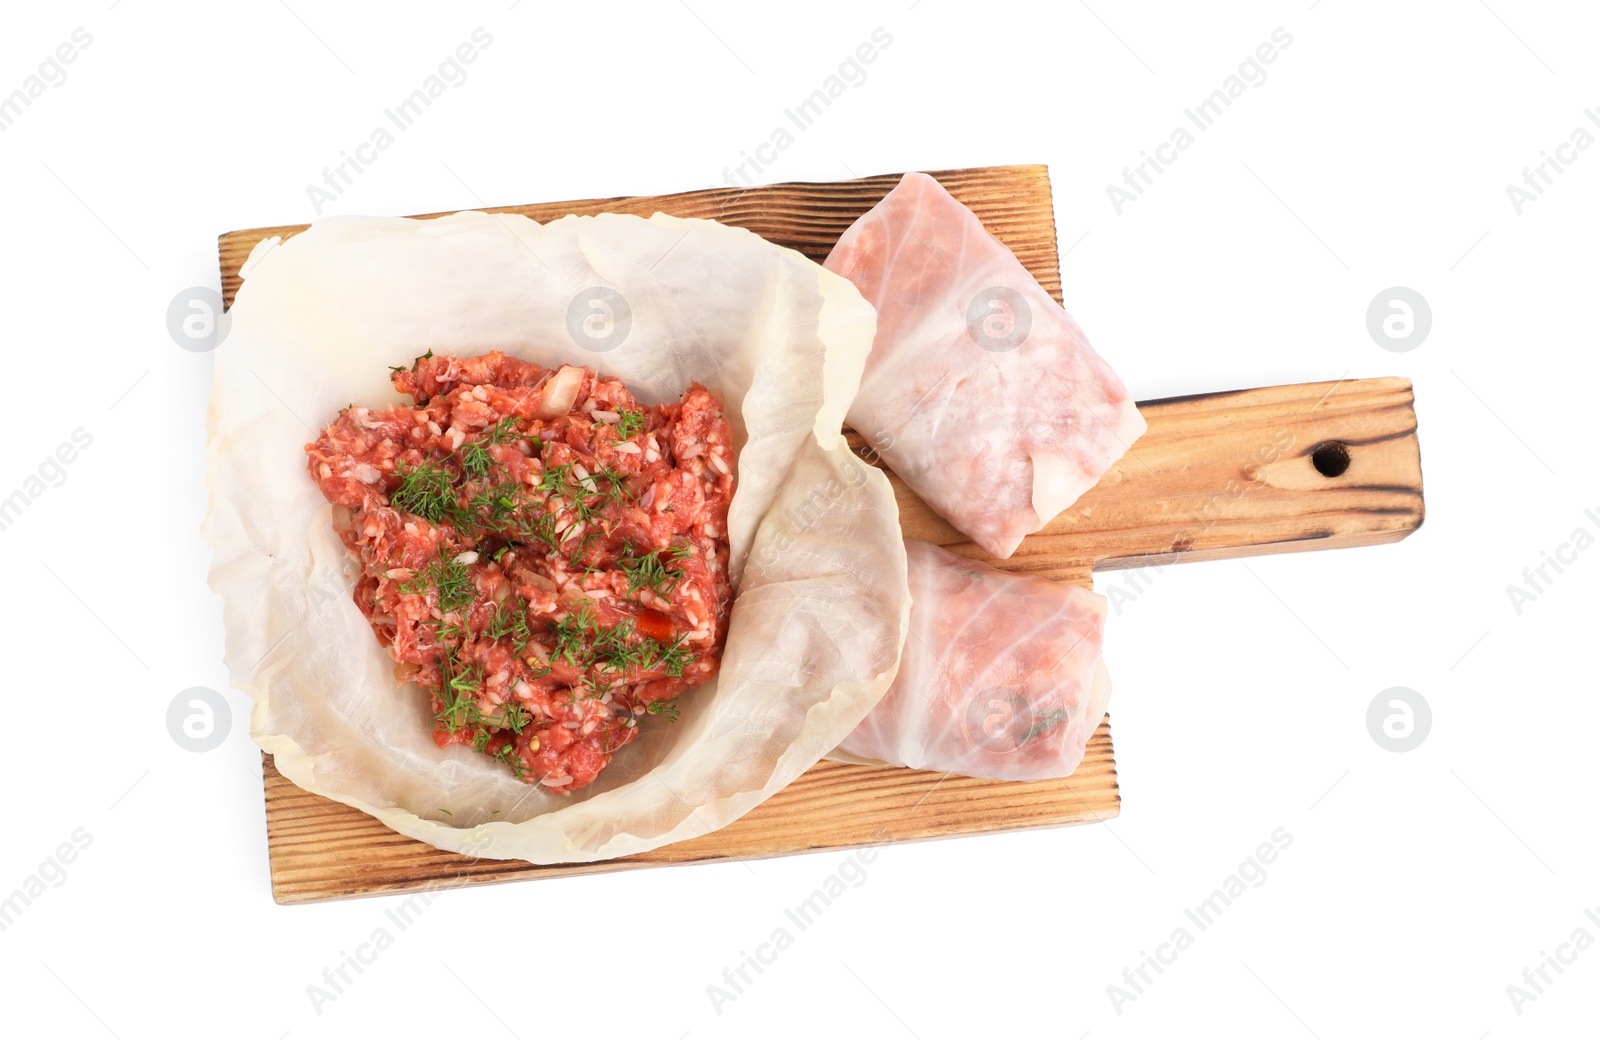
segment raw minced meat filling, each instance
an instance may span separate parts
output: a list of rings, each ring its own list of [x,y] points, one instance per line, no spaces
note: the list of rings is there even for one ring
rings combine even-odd
[[[427,355],[392,374],[393,384],[417,403],[376,409],[351,405],[307,447],[311,475],[333,507],[333,527],[362,565],[353,598],[396,661],[397,678],[419,684],[431,695],[435,740],[442,746],[461,743],[506,763],[519,779],[565,793],[589,784],[636,734],[639,716],[649,712],[676,718],[675,698],[716,674],[730,609],[726,517],[734,486],[734,450],[720,403],[696,383],[675,403],[643,407],[619,381],[573,365],[552,371],[494,352],[472,359]]]

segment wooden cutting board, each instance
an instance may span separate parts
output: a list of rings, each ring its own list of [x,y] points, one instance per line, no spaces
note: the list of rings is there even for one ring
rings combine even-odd
[[[1177,398],[1140,404],[1150,429],[1097,486],[999,566],[1090,586],[1093,570],[1399,541],[1420,526],[1424,515],[1419,451],[1410,381],[1390,378],[1296,385]],[[263,756],[269,855],[274,898],[285,904],[681,863],[766,857],[799,852],[1106,820],[1121,809],[1108,718],[1100,725],[1076,774],[1061,781],[1010,783],[898,769],[823,762],[729,827],[644,854],[600,863],[547,866],[460,856],[399,835],[360,811],[302,790],[278,773],[270,756]],[[845,228],[892,189],[899,174],[835,183],[774,186],[494,208],[543,222],[571,214],[663,212],[739,225],[821,261]],[[1015,253],[1051,295],[1061,298],[1052,201],[1045,166],[1015,166],[932,173]],[[905,533],[972,556],[983,556],[891,475]],[[258,241],[305,230],[303,225],[230,232],[219,239],[223,292],[229,306],[241,284],[240,269]]]

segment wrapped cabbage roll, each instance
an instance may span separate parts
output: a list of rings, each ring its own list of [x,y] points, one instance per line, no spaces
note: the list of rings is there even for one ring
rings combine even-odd
[[[1040,529],[1093,485],[1147,428],[1125,388],[1070,317],[972,213],[926,174],[912,173],[842,235],[824,266],[852,280],[878,312],[878,326],[859,392],[847,417],[923,501],[995,558],[1008,558],[1024,536]]]
[[[1006,780],[1041,780],[1069,776],[1081,761],[1088,740],[1103,718],[1110,692],[1109,678],[1100,657],[1107,600],[1088,589],[1035,576],[1009,573],[920,541],[906,540],[911,598],[910,627],[897,676],[886,695],[830,757],[846,761],[877,763]]]

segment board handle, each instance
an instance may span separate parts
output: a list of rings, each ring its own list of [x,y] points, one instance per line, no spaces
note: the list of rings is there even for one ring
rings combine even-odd
[[[1170,398],[1139,404],[1149,429],[1099,482],[1043,530],[1026,538],[1010,560],[996,562],[1007,569],[1089,584],[1091,571],[1394,542],[1417,530],[1425,517],[1413,390],[1409,379],[1393,377],[1302,384]],[[984,555],[891,475],[906,535],[934,542],[971,557]]]

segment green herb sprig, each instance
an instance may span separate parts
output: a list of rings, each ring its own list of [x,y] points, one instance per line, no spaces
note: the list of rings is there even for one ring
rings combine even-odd
[[[437,556],[426,568],[401,584],[400,591],[408,594],[419,595],[436,594],[441,612],[449,613],[469,608],[476,599],[477,593],[468,566],[447,555],[442,545]]]
[[[457,513],[457,496],[451,474],[438,463],[426,460],[413,467],[396,468],[402,482],[390,499],[391,506],[398,510],[411,513],[436,525]]]
[[[585,670],[594,669],[603,673],[625,674],[631,670],[648,671],[660,666],[669,676],[680,677],[693,656],[684,644],[687,636],[671,644],[637,633],[634,620],[626,617],[609,627],[601,626],[587,602],[552,623],[554,647],[551,657]]]
[[[643,431],[645,427],[645,413],[641,410],[633,411],[625,410],[620,412],[620,416],[614,427],[619,438],[623,440],[630,439]]]
[[[678,721],[680,714],[679,708],[676,702],[676,698],[652,702],[646,706],[646,711],[652,715],[666,718],[670,722]]]
[[[481,479],[486,478],[495,467],[495,462],[489,447],[516,439],[515,417],[509,415],[500,419],[495,425],[484,430],[477,438],[464,444],[460,450],[462,470],[470,479]]]
[[[624,543],[624,553],[617,559],[617,566],[626,574],[630,593],[646,588],[664,597],[685,577],[682,567],[670,567],[668,561],[680,562],[692,555],[692,546],[682,545],[662,550],[648,550],[641,555],[636,553],[631,543]]]

